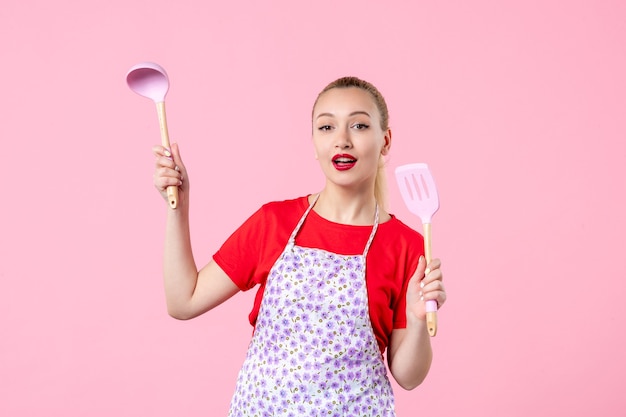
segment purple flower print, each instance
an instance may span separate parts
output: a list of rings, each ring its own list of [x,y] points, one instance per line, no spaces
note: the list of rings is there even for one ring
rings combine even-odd
[[[331,320],[327,320],[325,326],[327,330],[331,330],[335,328],[335,322]]]

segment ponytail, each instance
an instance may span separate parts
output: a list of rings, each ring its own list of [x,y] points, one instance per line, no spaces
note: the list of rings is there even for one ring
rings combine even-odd
[[[387,178],[385,166],[385,157],[381,154],[379,158],[378,168],[375,180],[374,191],[374,195],[378,205],[383,210],[387,210],[387,195],[388,189],[387,182]]]

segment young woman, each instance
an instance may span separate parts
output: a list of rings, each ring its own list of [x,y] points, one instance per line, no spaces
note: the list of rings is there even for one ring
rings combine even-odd
[[[394,401],[383,358],[386,350],[390,372],[401,387],[411,390],[423,381],[431,367],[432,351],[426,325],[425,300],[436,300],[440,308],[446,299],[439,259],[425,265],[422,236],[384,210],[384,157],[389,152],[392,139],[385,100],[372,84],[354,77],[344,77],[330,84],[320,93],[314,105],[312,118],[315,155],[327,180],[321,192],[286,201],[268,203],[251,216],[221,247],[206,266],[198,270],[192,255],[189,228],[189,179],[177,144],[169,150],[159,146],[152,148],[157,159],[154,183],[167,202],[166,188],[171,185],[179,186],[179,206],[176,210],[168,209],[164,261],[165,290],[169,315],[179,319],[190,319],[210,310],[240,291],[259,287],[249,320],[255,328],[237,383],[229,416],[394,416]]]

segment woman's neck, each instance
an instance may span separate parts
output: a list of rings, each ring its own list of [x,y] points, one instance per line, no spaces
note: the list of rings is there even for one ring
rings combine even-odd
[[[373,191],[369,192],[350,192],[340,189],[336,189],[327,185],[320,193],[320,195],[313,209],[320,216],[332,222],[351,225],[373,225],[377,203]],[[387,221],[388,215],[381,212],[381,221]],[[316,196],[311,196],[312,200]]]

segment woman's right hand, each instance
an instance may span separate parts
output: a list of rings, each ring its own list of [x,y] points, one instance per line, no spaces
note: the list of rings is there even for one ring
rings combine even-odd
[[[181,158],[179,148],[177,144],[172,144],[169,150],[164,147],[159,145],[152,148],[154,154],[156,158],[153,182],[155,187],[160,193],[166,202],[168,201],[167,190],[168,186],[177,186],[179,193],[179,205],[183,202],[186,206],[189,190],[189,181],[186,169]]]

